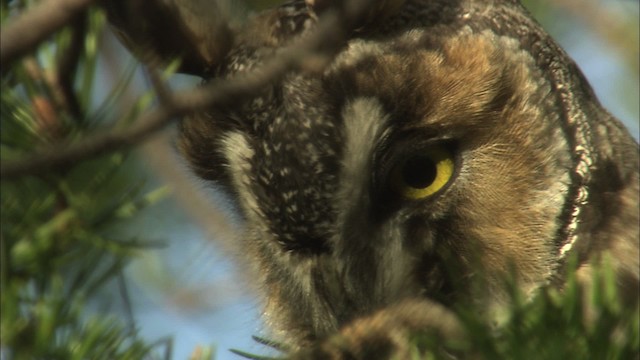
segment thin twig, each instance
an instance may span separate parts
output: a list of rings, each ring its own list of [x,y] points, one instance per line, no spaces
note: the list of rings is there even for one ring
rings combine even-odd
[[[3,74],[13,61],[31,51],[40,43],[46,39],[52,34],[69,23],[78,13],[82,11],[94,1],[92,0],[47,0],[39,3],[29,10],[14,20],[2,27],[0,34],[0,62]]]
[[[172,94],[171,90],[163,80],[161,76],[155,67],[151,66],[147,68],[147,72],[148,78],[157,96],[160,103],[164,105],[170,104],[172,100]]]
[[[81,118],[83,113],[74,89],[74,85],[77,69],[82,52],[84,48],[84,40],[87,24],[86,12],[81,12],[76,15],[72,22],[72,32],[70,44],[67,48],[62,50],[62,54],[58,62],[57,71],[55,75],[55,82],[59,87],[64,107],[71,115],[77,119]]]
[[[131,126],[124,130],[117,129],[106,133],[88,137],[78,143],[61,145],[41,151],[24,159],[3,163],[0,169],[0,177],[6,179],[26,175],[33,175],[103,154],[133,146],[148,138],[152,134],[169,124],[173,118],[204,110],[215,105],[219,106],[233,103],[256,94],[266,86],[277,81],[290,71],[297,69],[305,69],[306,64],[313,63],[313,70],[317,70],[319,63],[326,65],[341,47],[348,31],[361,19],[371,0],[357,0],[339,10],[330,11],[323,15],[316,32],[311,36],[300,41],[285,49],[260,68],[248,74],[241,75],[229,80],[215,80],[202,87],[173,94],[157,107],[146,112]]]

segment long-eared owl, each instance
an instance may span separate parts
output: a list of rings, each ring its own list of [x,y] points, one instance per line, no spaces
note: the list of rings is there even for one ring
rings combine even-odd
[[[462,302],[496,317],[508,301],[503,285],[505,275],[514,277],[525,295],[543,286],[562,286],[564,264],[570,256],[577,259],[577,278],[588,284],[592,265],[604,252],[611,254],[620,289],[637,302],[639,273],[638,146],[622,125],[601,106],[579,69],[516,0],[389,0],[375,2],[343,39],[337,52],[322,70],[294,69],[257,93],[181,120],[179,146],[196,175],[219,184],[234,196],[245,222],[245,231],[237,241],[263,294],[264,313],[275,334],[297,349],[319,344],[336,332],[344,335],[344,355],[320,344],[326,356],[367,358],[366,344],[375,344],[377,358],[398,354],[408,331],[434,328],[444,333],[457,331],[451,309]],[[141,43],[153,57],[183,56],[183,70],[201,75],[205,80],[230,78],[257,70],[287,48],[305,43],[327,14],[340,14],[352,2],[294,1],[255,16],[239,29],[204,24],[201,16],[184,10],[199,21],[178,20],[182,33],[161,42],[151,36],[132,35],[123,7],[110,9],[112,20],[129,43]],[[168,9],[185,7],[178,2],[157,7],[169,15]]]

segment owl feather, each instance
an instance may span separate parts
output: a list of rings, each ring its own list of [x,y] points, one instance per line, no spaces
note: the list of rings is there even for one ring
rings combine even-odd
[[[318,73],[296,69],[251,97],[182,120],[179,147],[195,173],[234,194],[246,226],[237,245],[261,292],[265,319],[276,337],[291,345],[293,358],[373,359],[406,358],[411,354],[411,338],[421,331],[446,340],[466,337],[455,309],[472,308],[499,325],[511,299],[503,283],[511,278],[528,299],[544,288],[563,289],[570,277],[589,289],[597,265],[610,256],[617,286],[628,308],[637,308],[639,287],[639,210],[638,145],[621,123],[602,107],[579,68],[516,0],[410,0],[370,2],[370,10],[354,25],[328,65]],[[327,15],[350,6],[351,2],[294,1],[255,16],[223,42],[224,56],[203,56],[207,43],[187,42],[184,54],[200,54],[194,64],[208,64],[197,71],[206,80],[250,74],[289,46],[305,42]],[[135,35],[125,35],[161,58],[170,53]],[[111,18],[123,19],[115,9]]]

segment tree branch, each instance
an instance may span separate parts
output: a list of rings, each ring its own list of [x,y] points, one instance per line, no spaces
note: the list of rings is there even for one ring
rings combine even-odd
[[[342,46],[348,33],[365,15],[371,0],[356,0],[340,8],[329,11],[323,15],[314,34],[286,48],[260,68],[248,74],[241,75],[229,80],[214,80],[205,86],[169,95],[165,90],[161,91],[163,100],[157,107],[146,112],[131,126],[124,130],[113,130],[105,134],[91,136],[77,143],[56,146],[41,151],[24,159],[10,162],[5,161],[0,168],[0,178],[7,179],[27,175],[33,175],[110,152],[130,147],[142,141],[171,122],[173,118],[204,110],[212,106],[222,106],[256,94],[266,86],[277,81],[290,71],[296,69],[317,71],[327,65]]]
[[[66,49],[62,50],[55,75],[55,83],[59,89],[61,96],[62,104],[69,113],[77,119],[81,118],[83,113],[79,102],[74,90],[74,82],[76,78],[77,69],[84,47],[84,39],[87,26],[86,12],[79,12],[73,19],[71,24],[72,28],[71,41],[69,45]]]
[[[0,63],[3,68],[3,73],[10,64],[15,60],[31,51],[40,43],[52,34],[69,23],[77,14],[83,10],[93,2],[93,0],[46,0],[41,2],[8,24],[2,27],[0,34]]]

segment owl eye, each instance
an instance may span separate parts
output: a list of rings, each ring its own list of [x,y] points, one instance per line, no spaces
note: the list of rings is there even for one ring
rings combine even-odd
[[[448,149],[442,146],[433,146],[419,152],[410,156],[394,167],[391,173],[390,181],[391,189],[406,199],[413,200],[423,199],[432,195],[445,187],[453,176],[455,168],[454,156]]]

